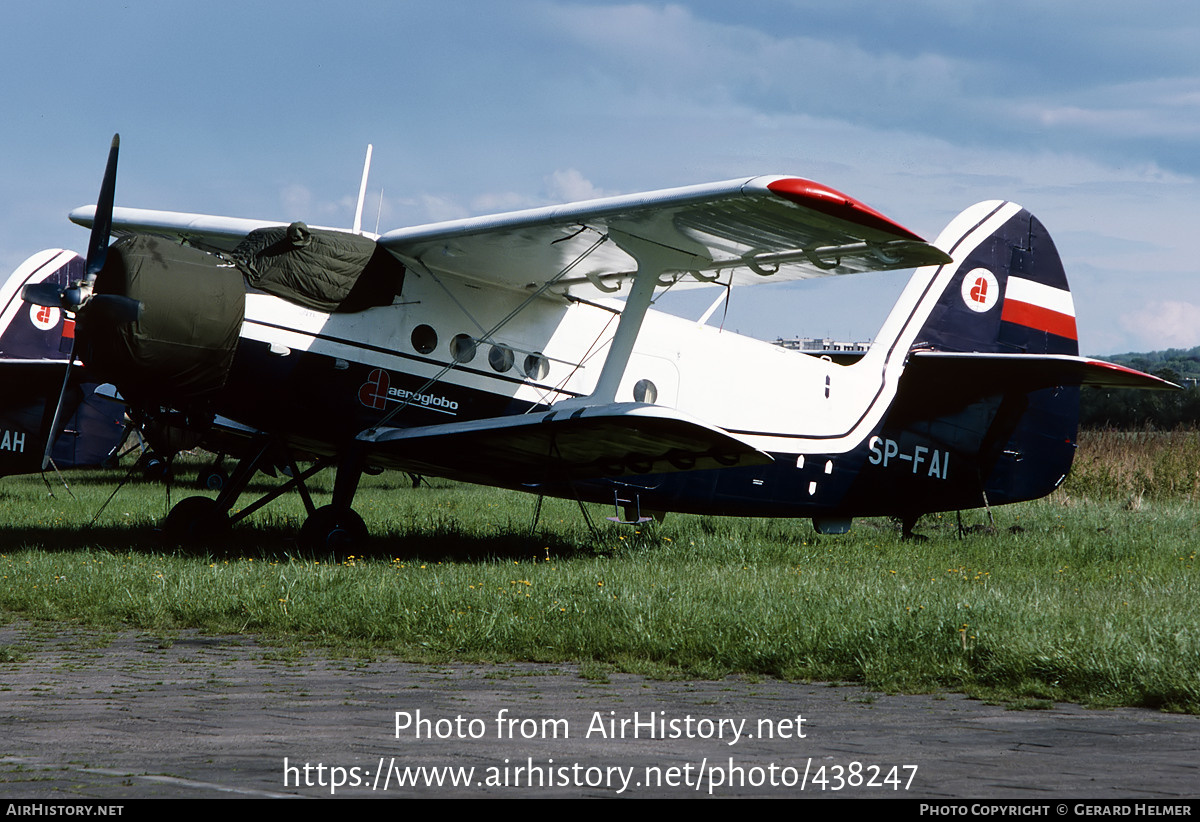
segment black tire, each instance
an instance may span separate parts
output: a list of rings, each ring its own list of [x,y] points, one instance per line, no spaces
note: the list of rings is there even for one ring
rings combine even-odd
[[[198,478],[198,485],[201,489],[214,492],[220,492],[229,481],[229,474],[224,470],[216,467],[208,469],[202,470]]]
[[[207,497],[194,496],[183,499],[174,506],[163,521],[161,527],[165,538],[174,544],[187,545],[199,543],[220,537],[229,530],[229,522],[226,513],[218,508],[215,500]]]
[[[303,550],[316,553],[333,552],[340,554],[354,553],[362,549],[370,536],[364,521],[354,510],[346,508],[340,509],[332,505],[326,505],[316,510],[305,522],[299,534],[299,544]]]
[[[166,482],[170,471],[169,463],[165,459],[161,458],[154,454],[148,454],[142,458],[140,467],[145,480],[151,482]]]

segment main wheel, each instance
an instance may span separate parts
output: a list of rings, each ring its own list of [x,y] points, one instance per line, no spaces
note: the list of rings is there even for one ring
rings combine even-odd
[[[305,522],[299,534],[299,544],[303,550],[317,552],[332,551],[338,553],[351,553],[364,547],[369,535],[365,522],[356,512],[348,508],[338,508],[332,505],[326,505],[316,510]]]
[[[198,486],[205,490],[217,492],[221,491],[229,480],[229,474],[221,468],[215,466],[206,469],[202,469],[198,477]]]
[[[162,523],[162,531],[167,539],[177,544],[193,544],[218,537],[230,529],[227,514],[219,509],[214,499],[200,496],[192,496],[184,499],[174,506]]]
[[[143,455],[139,462],[139,466],[142,472],[144,479],[151,482],[166,482],[170,470],[170,466],[166,460],[151,452]]]

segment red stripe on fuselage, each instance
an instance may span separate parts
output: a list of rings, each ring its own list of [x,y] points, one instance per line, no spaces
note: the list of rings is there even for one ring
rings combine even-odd
[[[1077,341],[1077,331],[1075,318],[1040,306],[1009,299],[1005,299],[1000,320],[1014,323]]]

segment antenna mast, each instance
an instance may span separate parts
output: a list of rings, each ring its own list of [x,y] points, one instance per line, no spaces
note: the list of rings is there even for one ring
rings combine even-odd
[[[361,226],[363,209],[369,172],[373,148],[372,144],[368,144],[366,153],[366,157],[363,170],[357,202],[352,231],[356,234],[362,234]]]

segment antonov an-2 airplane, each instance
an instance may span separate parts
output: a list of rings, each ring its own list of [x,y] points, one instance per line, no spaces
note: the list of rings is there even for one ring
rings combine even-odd
[[[24,300],[72,313],[77,319],[75,352],[90,382],[111,382],[156,450],[165,454],[198,444],[240,459],[218,498],[189,497],[171,509],[163,528],[179,538],[211,536],[291,488],[299,491],[309,512],[299,538],[307,548],[356,548],[368,534],[352,503],[363,470],[394,469],[618,506],[628,521],[672,511],[714,515],[809,517],[821,533],[842,533],[856,515],[901,517],[908,533],[918,515],[1043,497],[1064,480],[1075,450],[1079,385],[1170,387],[1156,378],[1078,355],[1074,306],[1058,254],[1042,223],[1015,203],[994,200],[969,207],[932,244],[866,205],[819,183],[791,176],[760,176],[398,229],[376,237],[361,230],[362,194],[352,230],[113,207],[118,139],[114,139],[98,205],[72,211],[72,221],[92,228],[85,275],[66,286],[29,284]],[[868,351],[853,364],[842,364],[650,310],[656,294],[670,288],[742,285],[915,267],[916,271]],[[231,517],[230,512],[256,471],[285,467],[292,479]],[[325,466],[336,470],[332,503],[315,508],[304,481]]]

